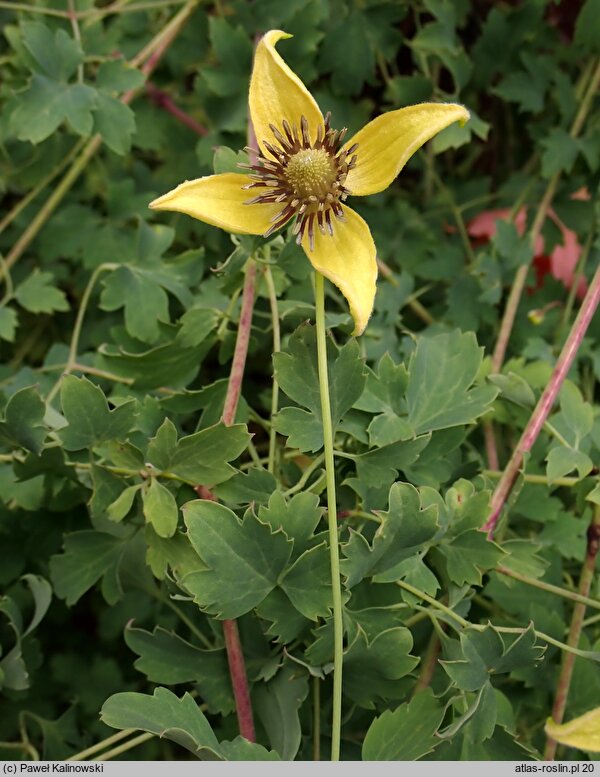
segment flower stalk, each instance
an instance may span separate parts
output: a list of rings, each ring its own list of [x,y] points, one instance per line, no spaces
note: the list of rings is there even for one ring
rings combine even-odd
[[[333,608],[334,638],[333,707],[331,761],[338,761],[340,757],[342,686],[343,642],[343,612],[339,554],[333,438],[327,361],[324,292],[324,277],[319,273],[315,273],[315,299],[317,346],[318,370],[322,417],[327,490],[327,505]]]

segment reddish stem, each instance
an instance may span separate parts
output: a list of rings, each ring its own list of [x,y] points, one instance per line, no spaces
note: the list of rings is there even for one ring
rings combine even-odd
[[[208,134],[208,130],[187,113],[178,107],[168,93],[158,88],[149,81],[145,86],[148,96],[156,105],[165,110],[172,115],[179,121],[200,136],[204,136]]]
[[[483,528],[488,531],[488,538],[492,538],[498,520],[516,479],[523,462],[524,455],[531,450],[549,414],[581,344],[583,338],[600,301],[600,268],[598,268],[561,352],[549,382],[541,396],[492,496],[490,515]]]
[[[239,400],[247,355],[252,321],[256,275],[257,269],[254,261],[250,260],[247,264],[236,343],[222,416],[223,424],[230,425],[234,423],[237,407]],[[240,732],[250,742],[255,742],[255,733],[249,689],[243,653],[236,620],[223,620],[223,630]]]
[[[241,309],[236,342],[227,391],[225,399],[222,420],[225,425],[230,425],[234,423],[237,407],[239,400],[247,355],[253,313],[255,285],[257,269],[254,260],[249,260],[246,269],[242,298]]]
[[[239,727],[241,735],[251,742],[256,741],[252,709],[243,652],[239,635],[237,620],[223,620],[223,630],[227,653],[230,674],[235,701]]]

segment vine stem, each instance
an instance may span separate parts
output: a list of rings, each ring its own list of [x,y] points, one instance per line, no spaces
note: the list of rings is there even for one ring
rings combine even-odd
[[[491,512],[483,528],[488,532],[488,538],[492,538],[499,518],[523,463],[524,457],[531,449],[544,425],[577,353],[582,341],[600,301],[600,266],[594,276],[547,385],[538,402],[507,465],[493,494],[491,502]]]
[[[152,102],[169,113],[181,123],[200,136],[207,136],[208,130],[191,116],[180,108],[177,105],[167,92],[158,88],[150,82],[147,82],[145,87],[149,98]]]
[[[334,636],[333,706],[331,761],[340,761],[342,690],[343,640],[343,613],[339,553],[333,437],[329,388],[326,343],[324,288],[324,278],[318,271],[315,275],[315,300],[318,370],[322,417],[327,488],[327,504],[333,608]]]
[[[587,606],[595,609],[600,610],[600,601],[589,597],[588,594],[582,594],[581,589],[579,593],[522,574],[516,571],[503,566],[497,566],[494,571],[528,585],[569,600],[581,605],[585,608]]]
[[[235,347],[221,422],[228,426],[234,423],[238,403],[240,398],[242,382],[246,361],[252,321],[257,268],[254,260],[250,259],[246,266],[241,308]],[[223,630],[230,674],[235,701],[240,733],[251,742],[255,742],[255,732],[251,702],[243,652],[236,620],[223,620]]]
[[[528,273],[529,265],[523,265],[517,270],[506,305],[492,360],[494,372],[500,372],[503,362]],[[579,109],[576,115],[569,133],[571,137],[575,138],[579,135],[591,106],[593,98],[597,91],[600,84],[600,57],[594,68]],[[530,231],[530,241],[532,248],[541,232],[549,208],[562,174],[558,172],[553,175],[548,184],[539,206]]]
[[[581,572],[579,584],[579,594],[583,597],[589,597],[600,541],[600,508],[596,508],[592,521],[588,529],[586,553]],[[572,653],[564,653],[552,711],[552,718],[556,724],[562,723],[567,702],[576,656]],[[574,606],[567,640],[567,644],[571,647],[577,648],[581,635],[586,606],[584,602],[578,602]],[[544,755],[544,760],[554,760],[558,743],[548,735]]]
[[[70,373],[77,366],[77,354],[83,322],[91,296],[93,290],[98,279],[103,272],[117,269],[119,265],[111,263],[105,263],[98,266],[92,274],[84,291],[79,308],[72,334],[67,362],[63,371],[47,396],[46,403],[49,405],[55,397],[61,386],[64,377]]]

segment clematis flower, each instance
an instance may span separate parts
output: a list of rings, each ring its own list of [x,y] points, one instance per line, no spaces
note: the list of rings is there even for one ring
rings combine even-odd
[[[367,223],[344,202],[349,195],[363,196],[383,191],[389,186],[412,155],[428,140],[455,121],[466,122],[470,114],[462,105],[424,103],[385,113],[370,122],[342,146],[347,130],[337,131],[330,126],[330,115],[323,116],[312,95],[275,49],[277,41],[291,36],[279,30],[271,30],[261,39],[256,50],[249,94],[250,115],[259,147],[256,164],[247,165],[247,172],[219,174],[185,182],[149,204],[154,209],[181,212],[231,232],[268,236],[295,219],[292,231],[314,268],[336,285],[347,299],[355,324],[354,335],[362,334],[373,309],[377,274],[376,249]]]

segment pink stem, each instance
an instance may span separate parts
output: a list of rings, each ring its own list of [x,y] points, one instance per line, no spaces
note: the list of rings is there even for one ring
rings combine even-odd
[[[230,425],[234,423],[238,403],[240,395],[246,360],[250,335],[253,312],[255,285],[257,269],[254,261],[250,259],[247,265],[243,290],[240,316],[236,342],[227,391],[225,399],[222,420],[225,425]]]
[[[235,701],[240,732],[242,736],[252,743],[256,740],[251,702],[243,652],[239,635],[237,620],[223,620],[223,628],[230,674]]]
[[[208,130],[188,114],[177,106],[168,93],[158,88],[149,81],[145,86],[149,98],[158,106],[162,108],[171,114],[179,121],[200,136],[204,136],[208,134]]]
[[[249,342],[253,311],[256,273],[256,263],[251,259],[247,264],[236,343],[222,417],[223,424],[233,425],[240,395]],[[236,620],[223,620],[223,630],[240,732],[248,741],[255,742],[254,722],[244,658]]]
[[[600,301],[600,268],[598,268],[561,352],[549,382],[541,396],[492,496],[490,515],[483,528],[488,532],[488,538],[492,538],[500,515],[513,486],[523,462],[524,455],[530,451],[538,436],[549,414],[581,344],[583,338]]]

